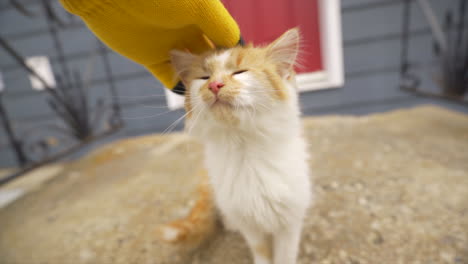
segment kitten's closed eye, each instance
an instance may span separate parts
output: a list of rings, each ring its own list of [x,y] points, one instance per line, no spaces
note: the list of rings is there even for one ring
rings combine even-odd
[[[231,75],[235,75],[243,73],[249,71],[247,70],[241,70],[233,72],[233,74]]]
[[[233,71],[232,75],[235,75],[243,73],[249,71],[247,70],[239,70],[234,72]],[[209,76],[202,76],[197,79],[207,80],[211,77]]]

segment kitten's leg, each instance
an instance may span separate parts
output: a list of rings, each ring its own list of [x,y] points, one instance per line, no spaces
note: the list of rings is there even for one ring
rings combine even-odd
[[[250,229],[242,229],[241,233],[249,246],[252,253],[255,264],[272,264],[271,241],[267,235],[259,231]]]
[[[273,236],[274,263],[275,264],[295,264],[297,260],[298,253],[302,226],[301,222],[297,221],[296,223],[282,230],[276,232]]]

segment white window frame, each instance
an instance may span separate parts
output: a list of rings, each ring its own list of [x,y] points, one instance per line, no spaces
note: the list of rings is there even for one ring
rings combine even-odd
[[[326,89],[337,88],[341,87],[344,83],[343,48],[342,41],[340,0],[318,0],[319,10],[319,20],[323,70],[307,73],[298,74],[296,78],[298,86],[299,92],[303,92]],[[165,88],[168,109],[174,110],[182,107],[184,103],[184,97],[176,94]]]
[[[49,57],[42,55],[37,56],[33,56],[25,58],[25,63],[36,72],[37,75],[43,79],[50,88],[56,88],[56,83],[51,64]],[[29,74],[29,77],[32,89],[38,91],[42,91],[47,88],[44,85],[35,75]]]

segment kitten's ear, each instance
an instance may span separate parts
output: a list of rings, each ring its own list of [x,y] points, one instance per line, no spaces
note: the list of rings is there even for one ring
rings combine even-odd
[[[178,50],[173,50],[170,52],[170,56],[171,62],[177,74],[185,84],[187,76],[189,70],[197,56],[187,52],[185,52]]]
[[[267,54],[274,62],[278,64],[280,73],[282,75],[287,74],[291,69],[297,62],[297,58],[299,53],[300,45],[300,33],[298,28],[292,28],[286,32],[281,36],[273,42],[267,46]]]

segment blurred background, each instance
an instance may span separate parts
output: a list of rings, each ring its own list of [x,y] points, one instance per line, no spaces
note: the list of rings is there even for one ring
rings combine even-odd
[[[0,35],[2,42],[0,49],[0,88],[2,111],[2,122],[0,132],[0,167],[26,167],[64,157],[63,153],[74,153],[83,146],[92,146],[120,138],[179,130],[183,127],[183,122],[173,123],[185,113],[182,109],[168,109],[165,88],[142,67],[103,46],[87,28],[81,20],[63,10],[58,1],[18,0],[0,0]],[[361,115],[429,103],[435,104],[460,111],[468,112],[463,91],[445,91],[440,80],[445,58],[437,44],[437,33],[431,25],[426,6],[445,32],[451,31],[448,41],[457,42],[458,36],[455,31],[461,29],[466,40],[466,27],[460,24],[466,17],[459,20],[460,0],[403,1],[399,0],[342,0],[339,7],[338,17],[340,25],[331,30],[342,39],[330,53],[343,53],[343,58],[338,58],[338,67],[344,71],[339,82],[302,92],[300,98],[303,114],[308,115],[341,114]],[[246,9],[247,1],[223,1],[238,21],[248,41],[252,31],[242,14],[241,10],[261,10],[261,0]],[[448,56],[459,64],[466,57],[466,41],[462,43],[463,54]],[[323,30],[324,14],[312,9],[310,14],[318,13],[318,25]],[[256,21],[257,32],[269,24]],[[35,78],[28,66],[42,76],[43,80]],[[326,59],[316,55],[319,64],[325,64]],[[466,70],[458,76],[466,76]],[[462,89],[466,89],[466,77]],[[314,36],[310,40],[314,46]],[[51,86],[52,92],[45,85]]]
[[[297,78],[304,124],[304,135],[312,153],[309,164],[313,172],[315,203],[305,220],[298,263],[468,263],[468,97],[468,31],[467,0],[221,0],[239,24],[244,40],[258,44],[271,42],[287,29],[299,25],[303,35],[303,65]],[[144,68],[104,46],[79,18],[67,13],[56,0],[0,0],[0,263],[232,263],[251,263],[248,249],[238,233],[220,231],[215,234],[214,241],[199,251],[195,261],[190,262],[191,252],[178,251],[157,239],[156,226],[187,215],[197,200],[200,178],[196,172],[203,168],[203,148],[197,141],[183,134],[171,133],[183,130],[184,110],[179,107],[183,98],[166,89]]]

